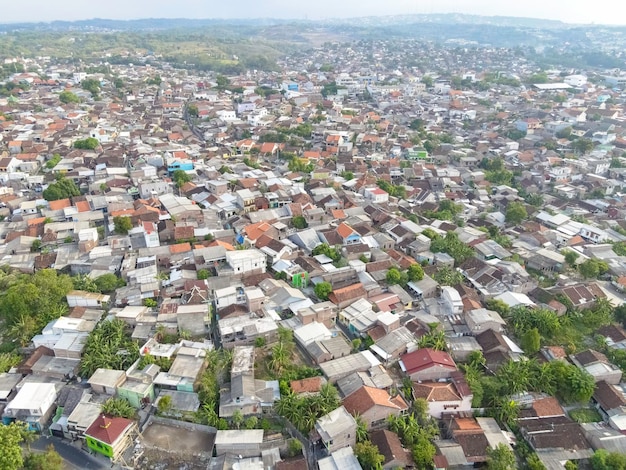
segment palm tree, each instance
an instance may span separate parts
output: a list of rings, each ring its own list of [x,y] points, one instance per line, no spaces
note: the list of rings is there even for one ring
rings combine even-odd
[[[357,443],[361,442],[365,442],[369,440],[369,437],[366,423],[364,422],[362,417],[358,414],[354,417],[357,424],[356,435],[356,439]]]
[[[289,363],[290,353],[287,348],[282,341],[275,345],[272,349],[271,358],[268,365],[273,372],[276,376],[280,376],[281,374]]]

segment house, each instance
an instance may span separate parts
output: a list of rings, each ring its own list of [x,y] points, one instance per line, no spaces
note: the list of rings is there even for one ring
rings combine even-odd
[[[101,406],[100,404],[87,401],[80,401],[67,417],[67,430],[69,435],[68,437],[73,440],[80,439],[85,439],[84,434],[86,431],[101,414]]]
[[[360,416],[369,429],[379,427],[385,424],[387,416],[397,416],[405,413],[408,409],[408,405],[400,395],[392,396],[385,390],[364,386],[359,389],[344,399],[343,405],[350,414]]]
[[[122,370],[105,369],[99,368],[90,376],[87,382],[91,387],[95,394],[96,393],[112,396],[116,394],[117,390],[126,380],[126,372]]]
[[[320,459],[317,463],[319,470],[363,470],[358,460],[353,451],[352,447],[344,447],[331,453],[330,456]]]
[[[356,434],[357,424],[355,418],[348,412],[343,405],[318,419],[315,424],[315,430],[319,436],[321,442],[327,451],[331,453],[345,447],[354,447],[356,444]]]
[[[251,430],[218,430],[215,439],[215,450],[218,457],[222,455],[229,454],[245,457],[256,457],[261,455],[261,451],[264,433],[263,429],[253,429]]]
[[[85,432],[85,440],[88,448],[105,456],[115,462],[133,442],[134,437],[137,433],[137,426],[135,422],[129,419],[118,417],[111,417],[101,414],[89,427]]]
[[[421,381],[447,379],[451,378],[452,374],[457,370],[456,365],[450,355],[444,351],[439,351],[429,348],[423,348],[401,356],[399,364],[403,372],[410,377],[412,381]]]
[[[403,447],[397,434],[385,429],[371,432],[370,437],[371,442],[377,447],[379,452],[384,458],[382,466],[383,470],[390,470],[398,468],[411,468],[415,466],[412,457],[411,452]]]
[[[20,421],[24,422],[28,425],[28,429],[34,431],[42,431],[44,427],[51,417],[56,407],[57,392],[55,384],[49,383],[28,382],[23,384],[15,396],[5,407],[3,419],[4,423],[15,421]]]
[[[70,308],[78,306],[85,307],[90,307],[101,308],[110,301],[110,296],[108,295],[83,291],[73,290],[67,294],[67,301]]]
[[[334,383],[343,378],[357,372],[364,372],[381,365],[380,361],[369,351],[361,351],[361,352],[332,360],[320,364],[320,368],[330,383]]]
[[[428,404],[428,413],[434,418],[441,419],[443,413],[453,411],[458,412],[471,411],[473,395],[462,373],[459,370],[452,375],[451,381],[441,382],[426,381],[417,383],[413,383],[413,394],[416,399],[419,398],[426,400]]]
[[[483,352],[486,362],[487,369],[496,370],[501,365],[510,360],[519,360],[524,351],[505,335],[496,331],[489,329],[475,336],[475,338]]]
[[[607,421],[614,416],[622,415],[626,414],[626,390],[620,385],[612,385],[603,380],[596,383],[596,387],[592,399],[603,418]]]
[[[465,317],[467,325],[471,332],[476,335],[490,329],[497,332],[501,332],[507,324],[497,312],[483,308],[478,309],[473,309],[466,313]]]
[[[621,369],[610,362],[605,355],[592,349],[588,349],[572,356],[571,357],[572,362],[578,367],[586,371],[593,376],[596,382],[605,381],[609,384],[619,384],[621,380],[622,374]]]
[[[449,313],[453,315],[459,315],[463,313],[463,303],[459,293],[457,290],[450,286],[443,286],[441,289],[441,297]]]

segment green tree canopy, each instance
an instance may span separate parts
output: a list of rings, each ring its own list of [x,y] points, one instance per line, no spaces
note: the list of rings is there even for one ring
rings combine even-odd
[[[459,240],[458,236],[455,232],[449,231],[445,237],[438,236],[432,239],[430,248],[433,253],[444,252],[453,257],[457,266],[473,256],[474,252],[472,248]]]
[[[608,264],[604,261],[595,258],[591,258],[586,260],[582,263],[578,265],[578,270],[585,278],[590,279],[595,279],[604,274],[608,272],[609,268]]]
[[[62,458],[51,443],[46,447],[46,451],[43,453],[38,453],[30,452],[24,459],[24,470],[64,470],[65,464]]]
[[[419,264],[411,264],[407,270],[408,280],[412,282],[421,281],[424,277],[424,272],[422,266]]]
[[[316,284],[314,288],[315,295],[321,300],[326,301],[324,300],[328,300],[328,296],[332,291],[332,285],[328,282],[321,282],[317,284]]]
[[[186,171],[180,169],[176,169],[172,174],[172,180],[174,181],[177,188],[181,188],[185,183],[189,182],[193,179],[192,178]]]
[[[626,455],[616,452],[610,452],[604,449],[598,449],[590,459],[591,468],[594,470],[626,470]]]
[[[126,216],[115,216],[113,219],[115,230],[116,233],[123,234],[127,234],[133,227],[132,222],[130,217]]]
[[[119,417],[130,419],[134,418],[136,414],[136,409],[131,405],[127,399],[119,397],[111,397],[104,402],[102,406],[102,412],[108,416]]]
[[[506,212],[505,217],[506,222],[516,225],[520,224],[524,220],[528,217],[528,215],[524,204],[520,202],[512,202],[508,204]]]
[[[515,470],[517,466],[515,455],[509,447],[501,443],[494,448],[490,448],[486,451],[488,456],[487,463],[487,468],[490,470]]]
[[[77,149],[90,150],[94,150],[98,148],[100,144],[98,140],[96,138],[90,137],[88,138],[74,141],[73,147]]]
[[[57,200],[64,199],[80,195],[80,190],[72,180],[65,178],[59,178],[56,182],[52,183],[43,191],[42,195],[45,200],[49,201],[53,201]]]
[[[363,442],[358,442],[355,447],[354,452],[363,470],[380,470],[384,461],[384,456],[379,451],[378,447],[368,440]]]
[[[79,103],[80,101],[79,97],[75,94],[68,90],[64,90],[59,94],[59,98],[61,102],[65,104],[74,103]]]
[[[301,215],[297,215],[292,218],[292,225],[297,229],[303,229],[308,227],[308,224],[305,218]]]
[[[4,470],[18,470],[22,468],[24,463],[22,449],[20,445],[24,440],[24,437],[27,431],[25,423],[14,422],[8,425],[0,425],[0,467]]]
[[[112,273],[108,273],[97,277],[94,281],[96,285],[99,292],[107,294],[114,292],[118,288],[126,285],[125,281]]]

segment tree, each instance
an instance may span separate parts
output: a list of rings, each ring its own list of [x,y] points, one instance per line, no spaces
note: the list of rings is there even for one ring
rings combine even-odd
[[[36,239],[32,242],[30,250],[33,253],[40,252],[41,250],[42,245],[42,241],[38,239]]]
[[[225,90],[230,84],[230,80],[225,76],[220,74],[221,75],[217,75],[216,80],[217,87],[216,88],[221,91]]]
[[[74,103],[79,103],[80,101],[79,97],[75,94],[70,91],[66,90],[64,90],[59,94],[59,98],[61,102],[65,104]]]
[[[108,273],[97,277],[94,281],[97,288],[98,292],[105,293],[112,293],[118,288],[126,285],[125,281],[112,273]]]
[[[121,417],[131,419],[135,417],[136,411],[128,401],[124,398],[115,397],[111,397],[104,402],[102,406],[102,413],[114,417]]]
[[[297,215],[292,218],[292,225],[297,229],[303,229],[308,227],[308,224],[305,218],[301,215]]]
[[[540,334],[537,328],[532,328],[527,331],[522,335],[521,342],[522,349],[529,355],[535,354],[539,351],[541,338]]]
[[[295,438],[289,439],[288,450],[289,457],[295,457],[301,454],[302,452],[302,443],[297,439]]]
[[[578,269],[581,275],[588,279],[595,279],[607,272],[609,268],[606,262],[595,258],[591,258],[586,260],[582,263],[578,265]]]
[[[463,283],[463,275],[456,270],[448,266],[444,266],[436,271],[433,275],[433,279],[438,282],[442,286],[454,286]]]
[[[234,425],[236,429],[240,429],[240,428],[244,421],[244,417],[241,411],[242,410],[235,410],[232,415],[231,417],[231,421],[233,425]]]
[[[46,451],[43,453],[29,453],[24,460],[24,470],[63,470],[65,467],[63,459],[55,449],[53,445],[51,444],[46,447]]]
[[[51,183],[42,193],[43,198],[48,201],[53,201],[63,199],[80,195],[80,190],[73,181],[65,178],[61,177],[55,183]]]
[[[380,454],[378,447],[370,441],[366,441],[362,442],[358,442],[355,447],[354,452],[363,470],[377,470],[381,469],[384,462],[384,456]]]
[[[81,82],[81,86],[84,90],[88,91],[93,95],[91,96],[95,99],[97,98],[100,91],[100,83],[95,79],[86,79]]]
[[[27,431],[25,423],[14,422],[8,425],[0,425],[0,467],[4,470],[17,470],[22,468],[24,462],[22,453],[22,449],[20,445],[24,440],[24,436]]]
[[[85,139],[80,140],[76,140],[73,145],[76,149],[90,150],[94,150],[99,147],[100,143],[99,142],[96,138],[90,137]]]
[[[0,353],[0,374],[8,372],[11,368],[17,366],[21,361],[21,357],[15,353]]]
[[[194,104],[190,104],[187,108],[187,111],[190,116],[197,118],[199,115],[199,111],[198,106]]]
[[[172,407],[172,399],[170,395],[164,395],[159,398],[157,408],[159,413],[164,414],[162,413],[166,413],[170,411]]]
[[[321,282],[316,285],[315,284],[314,290],[315,294],[319,299],[324,301],[327,300],[329,295],[332,291],[332,285],[328,282]]]
[[[192,178],[186,171],[180,169],[176,169],[172,174],[172,180],[174,181],[177,188],[181,188],[185,183],[189,182],[193,179]]]
[[[514,470],[517,468],[515,455],[511,449],[506,445],[501,443],[494,448],[489,448],[487,451],[487,468],[490,470]]]
[[[578,138],[572,142],[571,147],[575,152],[580,154],[584,154],[592,150],[594,146],[593,142],[589,139],[585,138]]]
[[[398,284],[406,284],[408,277],[405,273],[401,272],[397,267],[391,267],[387,272],[386,276],[386,280],[387,284],[391,285]]]
[[[597,449],[590,460],[591,468],[594,470],[622,470],[626,469],[626,455],[615,452],[610,452],[604,449]]]
[[[452,231],[448,231],[445,237],[438,236],[432,239],[430,248],[433,253],[444,252],[453,257],[457,266],[461,264],[474,255],[473,249],[458,239],[458,234]]]
[[[197,271],[197,279],[200,280],[204,280],[208,279],[211,275],[210,271],[207,269],[201,269]]]
[[[505,218],[506,222],[516,225],[520,224],[524,220],[528,217],[526,209],[523,203],[519,202],[511,202],[507,207]]]
[[[424,276],[424,272],[422,266],[418,264],[413,264],[408,268],[407,273],[409,281],[414,282],[422,280]]]
[[[116,233],[123,234],[127,234],[133,227],[130,217],[124,216],[115,216],[113,220],[115,229],[114,229]]]
[[[579,257],[580,255],[576,252],[572,250],[563,250],[562,254],[564,255],[566,263],[570,266],[574,266],[576,261]]]

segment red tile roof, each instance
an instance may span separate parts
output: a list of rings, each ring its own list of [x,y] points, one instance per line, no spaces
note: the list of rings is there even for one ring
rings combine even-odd
[[[343,400],[343,405],[349,413],[362,415],[376,405],[386,407],[390,409],[390,413],[394,411],[399,412],[408,409],[408,405],[399,395],[392,398],[386,390],[363,386]]]
[[[426,369],[435,365],[446,367],[455,370],[456,366],[450,355],[444,351],[439,351],[428,348],[423,348],[406,354],[401,357],[401,360],[404,365],[406,370],[409,375],[416,372]]]
[[[104,443],[111,445],[121,436],[125,433],[128,428],[134,424],[134,422],[128,419],[119,417],[108,417],[103,414],[98,417],[86,431],[85,434]]]

